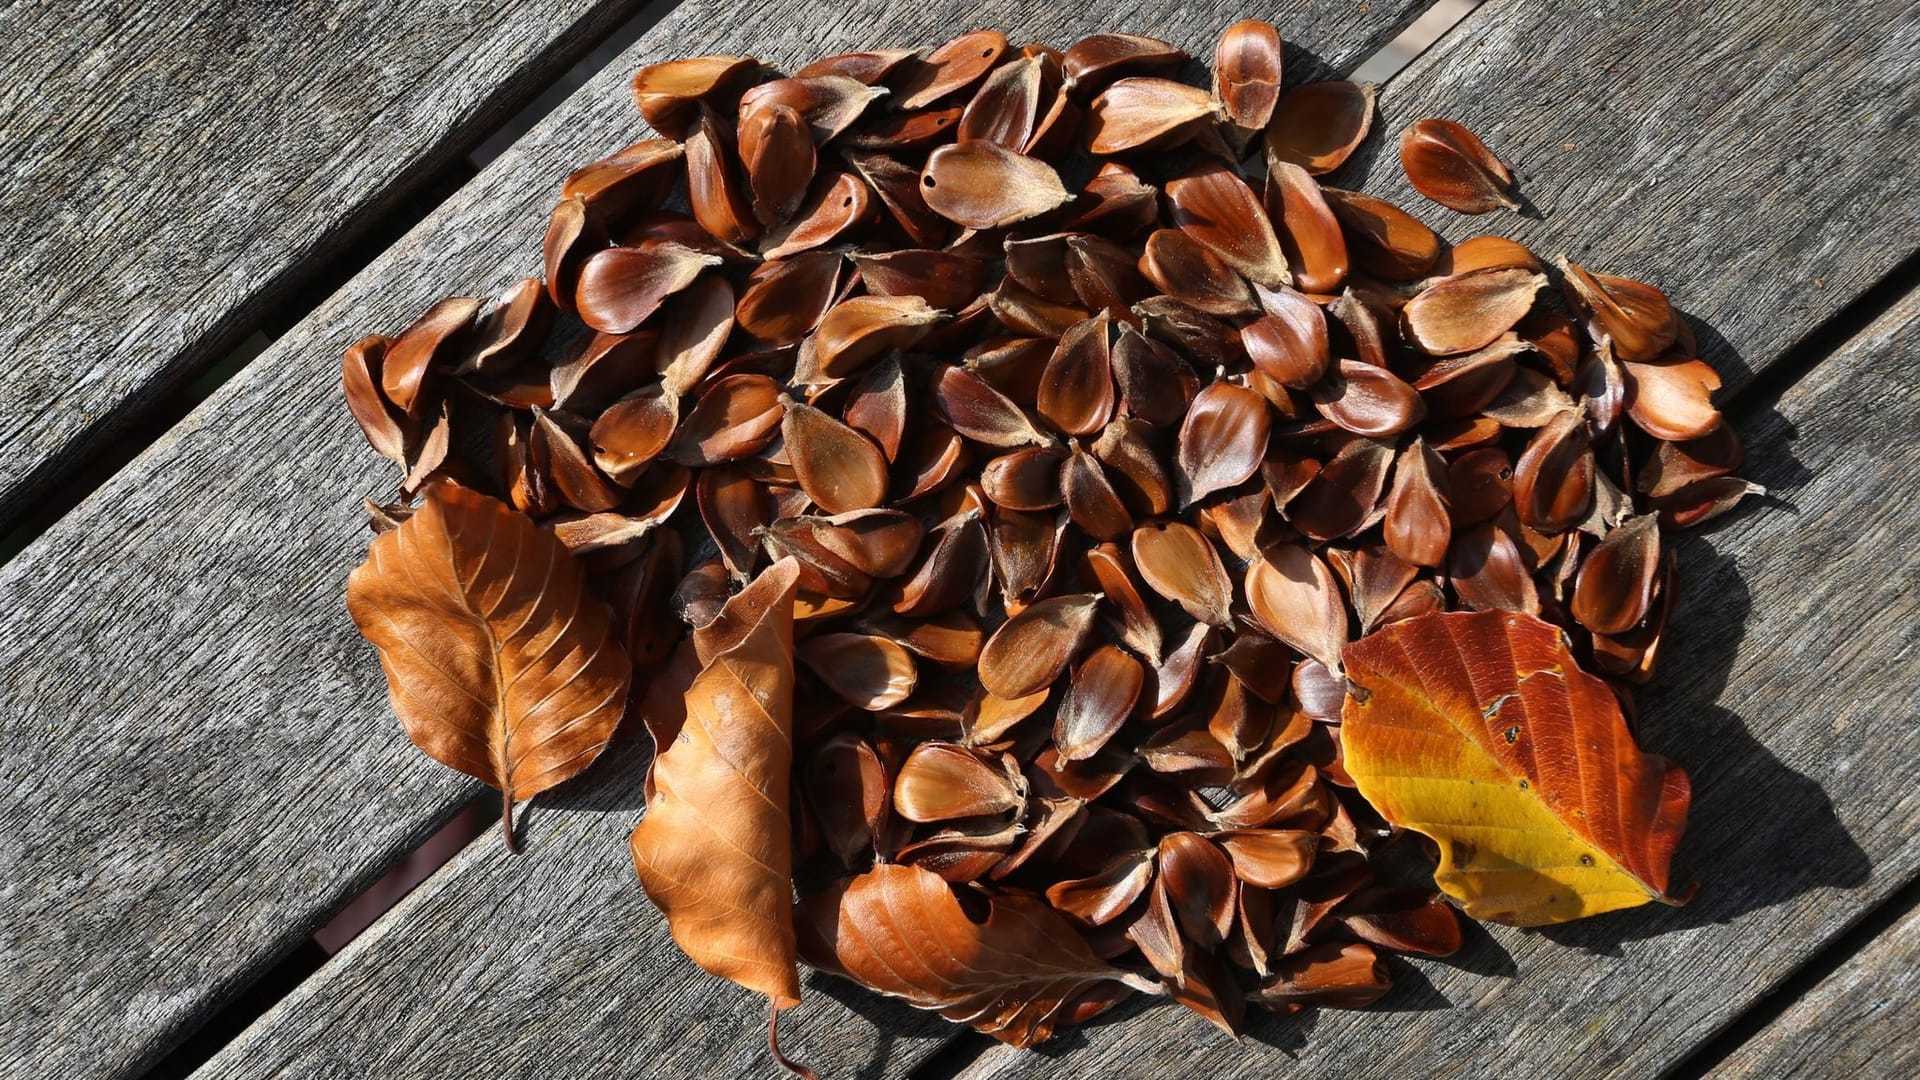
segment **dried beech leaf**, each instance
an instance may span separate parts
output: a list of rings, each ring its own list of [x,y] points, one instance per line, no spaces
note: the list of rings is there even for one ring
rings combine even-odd
[[[419,509],[399,525],[374,539],[366,561],[348,578],[347,607],[361,633],[379,650],[395,712],[412,741],[435,760],[501,789],[506,842],[513,847],[512,806],[581,772],[600,754],[625,710],[631,668],[603,603],[588,594],[585,574],[554,537],[502,503],[451,484],[430,487]]]
[[[796,564],[783,560],[728,602],[720,618],[694,639],[704,665],[685,695],[687,717],[676,739],[658,750],[649,774],[650,792],[646,814],[631,836],[631,851],[643,888],[665,915],[679,948],[704,969],[772,999],[776,1010],[798,1004],[799,988],[793,920],[789,811],[794,679],[792,636]]]
[[[904,999],[916,1007],[935,1011],[1020,1048],[1047,1040],[1056,1025],[1080,1020],[1089,1004],[1103,1006],[1120,986],[1108,982],[1130,978],[1091,953],[1072,924],[1046,904],[1030,896],[1004,895],[985,900],[983,917],[972,916],[941,877],[912,866],[883,865],[801,902],[798,913],[803,955],[813,966],[840,973],[877,992]]]
[[[1611,688],[1580,669],[1555,626],[1520,614],[1491,612],[1435,614],[1393,624],[1347,648],[1348,675],[1357,688],[1343,713],[1344,763],[1365,797],[1388,821],[1430,835],[1441,848],[1436,883],[1474,917],[1523,926],[1557,923],[1668,897],[1668,866],[1684,825],[1691,790],[1684,770],[1635,746]]]

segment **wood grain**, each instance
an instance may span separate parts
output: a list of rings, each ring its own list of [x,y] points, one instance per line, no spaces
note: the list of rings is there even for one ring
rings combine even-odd
[[[962,27],[1006,23],[992,6],[912,1],[768,5],[705,1],[681,9],[126,469],[0,571],[0,759],[11,797],[0,804],[0,894],[9,917],[0,933],[0,1074],[130,1075],[193,1027],[477,789],[416,752],[389,713],[375,654],[356,637],[341,605],[345,578],[366,547],[359,496],[388,494],[395,479],[363,442],[337,395],[338,352],[366,331],[399,329],[440,295],[488,295],[536,268],[546,217],[564,172],[643,135],[625,83],[639,64],[705,51],[748,49],[786,61],[840,49],[938,40]],[[556,1052],[594,1054],[630,1075],[709,1020],[713,1061],[763,1063],[758,1020],[723,1011],[754,1008],[671,953],[663,924],[642,908],[622,847],[639,802],[606,804],[587,832],[541,813],[542,796],[526,819],[525,844],[555,862],[508,863],[496,844],[483,841],[408,910],[431,918],[381,940],[431,941],[467,978],[455,996],[373,943],[355,953],[389,1001],[355,1031],[324,1024],[320,1011],[344,1009],[356,992],[340,983],[317,983],[294,1020],[338,1031],[342,1057],[286,1066],[355,1075],[375,1044],[494,1074],[551,1075]],[[1142,0],[1117,6],[1041,8],[1007,27],[1019,35],[1060,41],[1098,27],[1154,30],[1201,51],[1235,14],[1187,9],[1171,22],[1158,5]],[[1341,3],[1295,16],[1288,33],[1332,64],[1354,64],[1417,12],[1418,4],[1374,2],[1364,15]],[[603,976],[576,977],[584,939],[540,936],[556,905],[618,892],[629,904],[583,909],[605,923]],[[862,1054],[858,1025],[823,996],[795,1028],[796,1043]],[[579,784],[583,793],[637,791],[637,766],[596,765]],[[646,1028],[611,1001],[676,1000]],[[490,1028],[468,1022],[486,1001],[503,1008]],[[274,1055],[272,1036],[248,1042],[246,1055]],[[912,1022],[887,1014],[881,1028],[912,1033]],[[470,890],[460,873],[496,875]],[[394,109],[440,108],[407,98]],[[1303,52],[1295,74],[1316,70]]]
[[[1910,179],[1919,172],[1920,83],[1911,78],[1912,57],[1920,52],[1920,20],[1903,0],[1683,3],[1660,0],[1602,0],[1578,5],[1490,0],[1387,85],[1381,96],[1378,138],[1366,157],[1331,179],[1339,186],[1363,185],[1421,216],[1451,239],[1489,232],[1520,239],[1541,253],[1658,284],[1700,323],[1702,352],[1733,388],[1920,247],[1920,204]],[[1515,168],[1537,219],[1501,212],[1472,218],[1443,209],[1411,190],[1397,157],[1397,138],[1408,122],[1439,115],[1464,123]]]
[[[1645,746],[1687,766],[1696,793],[1674,880],[1702,882],[1698,897],[1684,909],[1635,909],[1543,931],[1475,930],[1465,952],[1447,961],[1396,962],[1394,992],[1372,1010],[1262,1019],[1237,1043],[1183,1010],[1165,1006],[1085,1035],[1083,1048],[1063,1047],[1076,1076],[1160,1078],[1176,1062],[1183,1075],[1283,1075],[1299,1077],[1653,1076],[1680,1060],[1870,908],[1920,873],[1920,794],[1910,781],[1920,762],[1920,717],[1910,693],[1920,670],[1920,558],[1909,538],[1920,528],[1920,508],[1893,487],[1920,465],[1920,446],[1909,435],[1920,397],[1902,362],[1920,322],[1920,292],[1915,292],[1791,389],[1774,410],[1740,418],[1751,448],[1749,474],[1778,497],[1679,549],[1683,592],[1656,684],[1643,697],[1638,731]],[[960,1075],[966,1080],[1049,1075],[1053,1060],[993,1048]]]
[[[1920,1027],[1920,908],[1910,911],[1707,1074],[1713,1078],[1806,1076],[1905,1077],[1920,1075],[1920,1044],[1913,1036]]]
[[[11,314],[0,322],[0,351],[10,372],[0,393],[0,530],[124,428],[133,414],[217,359],[314,276],[317,265],[350,243],[641,5],[641,0],[514,0],[478,6],[446,0],[282,0],[169,0],[141,5],[15,3],[0,6],[0,217],[8,226],[0,284]]]

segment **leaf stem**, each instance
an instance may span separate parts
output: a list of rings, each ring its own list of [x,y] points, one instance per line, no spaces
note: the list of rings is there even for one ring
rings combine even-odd
[[[778,1039],[778,1020],[780,1012],[779,1004],[772,998],[768,997],[771,1008],[768,1035],[769,1048],[772,1056],[777,1063],[789,1071],[807,1080],[820,1080],[817,1074],[810,1069],[786,1057],[779,1048]]]
[[[503,832],[506,847],[510,854],[518,854],[519,850],[514,834],[513,811],[513,799],[510,792],[503,792],[502,822]]]

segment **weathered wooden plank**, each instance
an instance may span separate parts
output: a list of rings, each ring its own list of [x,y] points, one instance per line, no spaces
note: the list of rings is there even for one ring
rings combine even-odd
[[[1910,437],[1920,392],[1904,373],[1911,335],[1920,329],[1920,292],[1915,292],[1790,390],[1774,411],[1745,419],[1752,477],[1777,492],[1777,500],[1679,548],[1683,589],[1657,683],[1642,699],[1640,730],[1644,744],[1685,764],[1694,778],[1694,803],[1675,878],[1702,882],[1699,896],[1684,909],[1636,909],[1539,933],[1493,928],[1448,962],[1396,963],[1397,989],[1374,1010],[1260,1019],[1235,1043],[1183,1009],[1159,1008],[1066,1044],[1075,1075],[1156,1078],[1177,1064],[1183,1075],[1284,1075],[1296,1077],[1506,1076],[1653,1076],[1688,1054],[1867,909],[1920,874],[1920,794],[1910,781],[1920,762],[1920,717],[1910,691],[1920,675],[1920,559],[1911,542],[1920,508],[1891,485],[1920,465],[1920,445]],[[1047,1075],[1052,1059],[994,1048],[961,1074],[967,1080]]]
[[[220,356],[311,277],[313,266],[340,250],[643,4],[643,0],[517,0],[480,6],[443,0],[297,0],[268,4],[223,0],[174,0],[130,10],[124,5],[15,3],[0,6],[0,219],[8,224],[0,284],[10,315],[0,321],[0,354],[7,355],[9,374],[0,391],[0,529],[119,431],[130,415]]]
[[[1920,909],[1910,911],[1707,1074],[1714,1078],[1807,1076],[1906,1077],[1920,1075],[1920,1042],[1913,1037],[1920,1028]]]
[[[1007,21],[991,6],[909,0],[766,5],[707,1],[678,12],[409,236],[0,573],[0,768],[14,795],[0,806],[0,894],[9,917],[0,933],[0,1073],[130,1074],[287,947],[475,787],[414,752],[390,717],[377,664],[347,623],[340,600],[346,574],[365,549],[357,496],[388,491],[392,476],[363,444],[336,397],[338,351],[367,329],[402,327],[439,295],[489,293],[538,266],[538,241],[563,172],[641,136],[624,81],[638,64],[697,51],[744,48],[786,60],[837,49],[936,40],[964,27]],[[545,912],[516,901],[632,888],[617,839],[633,824],[630,808],[578,826],[534,809],[526,840],[545,855],[496,866],[491,845],[475,850],[468,872],[529,876],[521,891],[445,889],[410,910],[471,921],[408,926],[407,932],[477,950],[472,970],[497,993],[454,998],[403,964],[377,971],[391,999],[359,1033],[392,1032],[404,1016],[405,1044],[438,1063],[549,1074],[550,1056],[491,1057],[543,1016],[559,1048],[595,1036],[643,1061],[699,1021],[665,1020],[649,1030],[602,1008],[612,994],[649,992],[680,1003],[674,1018],[752,1006],[680,962],[647,966],[665,946],[658,919],[610,906],[624,986],[570,976],[562,963],[537,968],[527,957]],[[1104,8],[1048,7],[1019,17],[1014,33],[1058,41],[1097,27],[1157,28],[1202,51],[1233,14],[1187,10],[1176,23],[1142,0]],[[1289,31],[1329,62],[1351,65],[1392,34],[1419,5],[1375,2],[1365,14],[1339,5],[1294,17]],[[795,1038],[860,1054],[858,1029],[824,996]],[[605,767],[571,799],[616,798],[631,790],[632,772]],[[739,1062],[759,1053],[755,1022],[714,1022]],[[539,992],[553,998],[536,1010],[509,1010],[483,1030],[469,1025],[487,1007]],[[362,1076],[362,1057],[301,1066]],[[317,988],[301,1000],[311,1009],[344,1007]]]
[[[1380,127],[1385,134],[1349,172],[1366,175],[1365,187],[1415,212],[1451,238],[1489,231],[1519,239],[1541,252],[1661,284],[1682,309],[1700,317],[1702,352],[1733,388],[1920,246],[1920,203],[1909,179],[1920,171],[1920,141],[1910,137],[1920,106],[1911,59],[1920,49],[1920,20],[1903,0],[1675,4],[1657,0],[1607,0],[1576,5],[1490,0],[1391,82],[1382,93]],[[1520,171],[1522,192],[1542,218],[1523,218],[1503,212],[1472,218],[1438,207],[1410,189],[1397,156],[1398,133],[1424,116],[1445,116],[1467,125]]]

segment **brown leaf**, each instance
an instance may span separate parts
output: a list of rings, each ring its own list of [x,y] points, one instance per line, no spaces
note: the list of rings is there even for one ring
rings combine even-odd
[[[793,721],[792,615],[797,566],[783,560],[728,602],[720,618],[694,638],[704,666],[686,694],[687,719],[675,741],[659,750],[652,765],[647,813],[631,836],[631,850],[643,888],[665,915],[680,949],[704,969],[772,999],[776,1009],[798,1004],[799,989],[793,922],[789,801]]]
[[[608,742],[625,708],[631,669],[604,604],[587,594],[584,574],[555,538],[500,502],[444,482],[429,489],[420,508],[397,527],[374,538],[367,561],[348,578],[347,607],[361,633],[379,650],[395,711],[413,742],[434,759],[503,791],[503,825],[509,847],[513,847],[512,806],[573,776],[591,764]]]
[[[1007,895],[986,899],[981,916],[968,913],[947,883],[933,873],[909,866],[883,865],[801,902],[799,910],[803,953],[810,964],[848,976],[868,988],[972,1026],[1016,1047],[1028,1047],[1048,1039],[1059,1024],[1075,1022],[1090,1003],[1103,1005],[1125,975],[1093,955],[1069,922],[1046,904],[1029,896]]]

